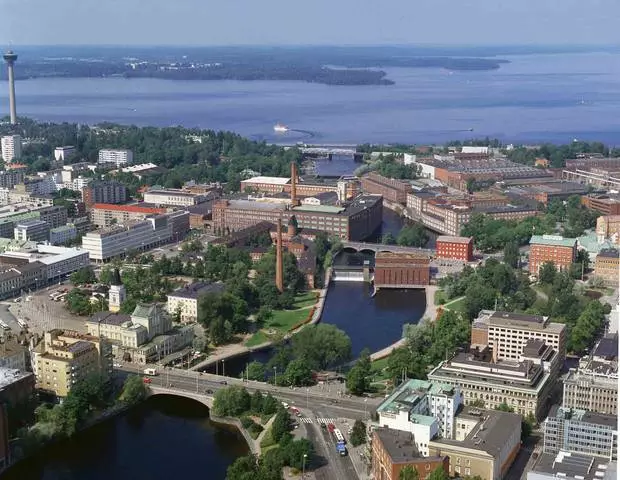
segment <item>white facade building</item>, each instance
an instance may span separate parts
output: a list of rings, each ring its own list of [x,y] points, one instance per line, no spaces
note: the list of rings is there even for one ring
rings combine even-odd
[[[98,157],[98,163],[101,165],[112,165],[118,168],[125,165],[129,165],[133,163],[133,152],[128,149],[100,149]]]
[[[175,232],[175,222],[182,220],[188,220],[189,212],[174,212],[170,214],[151,217],[141,221],[129,222],[125,225],[114,226],[87,233],[82,237],[82,246],[89,252],[91,260],[99,262],[107,261],[114,257],[123,256],[133,250],[143,251],[171,241],[182,232]]]
[[[179,312],[181,322],[194,322],[198,320],[199,310],[199,302],[201,297],[209,293],[218,292],[222,291],[225,286],[221,283],[208,284],[199,282],[187,286],[168,294],[167,309],[170,315],[174,316]]]
[[[69,224],[51,229],[49,233],[49,240],[52,245],[61,245],[66,243],[76,238],[77,236],[77,230],[75,226],[76,225]]]
[[[4,136],[0,139],[1,147],[2,159],[6,162],[10,162],[21,158],[22,150],[21,135],[11,135],[9,136]]]
[[[377,409],[380,426],[412,433],[419,451],[425,456],[429,455],[428,442],[438,435],[447,439],[454,439],[456,434],[455,417],[459,408],[463,403],[463,397],[458,386],[430,382],[419,380],[409,380],[396,389]]]
[[[183,190],[175,189],[160,189],[158,190],[150,190],[144,193],[144,202],[159,205],[174,206],[189,207],[203,202],[207,200],[207,195],[195,194]]]
[[[61,146],[55,148],[54,155],[56,161],[64,161],[68,156],[72,155],[77,151],[75,147],[73,146]]]

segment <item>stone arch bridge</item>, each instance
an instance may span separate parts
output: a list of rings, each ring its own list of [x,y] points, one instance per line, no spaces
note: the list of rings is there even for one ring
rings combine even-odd
[[[154,385],[149,385],[147,392],[147,397],[158,395],[170,395],[183,397],[191,399],[203,404],[212,410],[214,397],[211,395],[198,392],[193,392],[179,388],[158,386]]]
[[[421,248],[395,245],[387,245],[375,243],[344,241],[343,240],[342,245],[343,250],[346,250],[358,252],[367,251],[375,253],[381,252],[402,253],[416,253],[414,254],[433,256],[433,250]]]

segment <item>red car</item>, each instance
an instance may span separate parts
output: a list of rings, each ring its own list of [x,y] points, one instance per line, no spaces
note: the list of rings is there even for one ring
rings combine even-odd
[[[327,425],[327,427],[330,433],[333,433],[335,429],[335,426],[331,423]]]
[[[144,376],[143,381],[145,384],[149,384],[152,383],[152,379],[147,377],[145,377]]]

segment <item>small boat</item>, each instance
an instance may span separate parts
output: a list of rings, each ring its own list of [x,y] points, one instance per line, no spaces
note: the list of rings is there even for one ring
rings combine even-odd
[[[278,123],[273,127],[275,132],[282,133],[287,132],[291,129],[289,127],[280,123]]]

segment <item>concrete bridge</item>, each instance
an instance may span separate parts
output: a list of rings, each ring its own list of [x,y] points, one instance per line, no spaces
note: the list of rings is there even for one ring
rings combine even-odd
[[[368,251],[376,253],[381,252],[404,253],[415,253],[421,255],[426,255],[430,257],[434,253],[433,250],[421,248],[395,245],[387,245],[374,243],[347,241],[343,241],[342,244],[343,249],[353,250],[357,252]]]
[[[214,399],[212,395],[197,392],[193,392],[182,388],[168,387],[164,387],[150,384],[147,390],[147,397],[158,395],[170,395],[183,397],[192,399],[199,402],[212,409]]]

